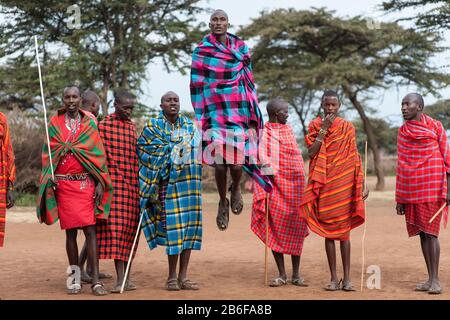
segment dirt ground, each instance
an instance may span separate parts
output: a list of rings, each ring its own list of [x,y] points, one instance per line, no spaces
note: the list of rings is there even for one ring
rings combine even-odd
[[[441,256],[440,275],[444,293],[438,297],[412,291],[415,285],[426,278],[426,269],[421,253],[418,238],[408,238],[404,218],[395,214],[393,178],[388,178],[388,191],[372,192],[367,204],[368,208],[365,248],[365,266],[376,265],[381,270],[381,289],[369,289],[365,286],[363,292],[327,292],[322,289],[329,279],[323,239],[313,234],[306,239],[301,264],[301,273],[310,285],[307,289],[288,285],[278,288],[264,287],[264,246],[250,230],[251,195],[245,195],[245,211],[239,216],[231,215],[229,229],[223,233],[218,230],[215,223],[215,215],[218,198],[216,194],[204,195],[204,233],[202,250],[192,253],[189,277],[199,283],[201,290],[196,292],[189,291],[169,292],[164,289],[167,272],[167,259],[163,247],[150,252],[142,236],[131,275],[138,290],[121,295],[111,294],[105,297],[93,297],[87,284],[83,288],[83,294],[69,297],[65,292],[67,260],[65,252],[65,236],[57,224],[52,226],[40,225],[35,218],[34,208],[16,208],[7,213],[5,248],[0,249],[0,299],[7,299],[217,299],[221,300],[232,299],[450,299],[450,265],[450,233],[443,229],[441,236]],[[352,232],[352,282],[359,289],[361,273],[363,226]],[[112,261],[100,261],[101,270],[113,274],[114,266]],[[276,268],[273,258],[269,255],[269,277],[276,276]],[[109,289],[113,284],[113,280],[108,280],[104,282]],[[290,274],[290,261],[286,259],[288,274]],[[84,237],[80,235],[79,240],[80,248]],[[338,274],[342,275],[340,262]],[[375,185],[372,178],[370,185]]]

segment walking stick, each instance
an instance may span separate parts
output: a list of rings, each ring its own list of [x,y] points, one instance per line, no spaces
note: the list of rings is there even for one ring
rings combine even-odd
[[[429,221],[430,225],[434,220],[447,206],[447,202],[445,202],[441,207],[434,215]]]
[[[268,211],[269,213],[268,206],[268,193],[266,193],[265,198],[265,216],[266,220],[265,244],[265,266],[264,270],[265,278],[265,284],[267,287],[268,283],[268,226],[269,218]]]
[[[367,207],[366,200],[364,200],[364,206],[365,218],[364,229],[362,239],[362,260],[361,279],[361,283],[360,287],[361,293],[363,290],[364,275],[365,259],[365,239],[366,235],[367,219]],[[367,164],[368,144],[366,140],[365,145],[365,151],[364,178],[364,194],[367,190]]]
[[[128,261],[126,270],[121,288],[120,293],[121,294],[123,293],[125,285],[128,275],[132,258],[136,243],[138,238],[140,234],[140,229],[142,221],[143,214],[141,212],[136,234],[134,239],[132,247]]]
[[[49,138],[48,128],[47,113],[45,101],[41,71],[39,57],[38,47],[37,36],[34,36],[35,44],[36,60],[37,60],[39,79],[40,83],[40,87],[42,102],[44,113],[45,126],[47,143],[48,147],[49,156],[51,171],[53,182],[55,182],[54,171],[52,159],[52,155],[51,150]]]

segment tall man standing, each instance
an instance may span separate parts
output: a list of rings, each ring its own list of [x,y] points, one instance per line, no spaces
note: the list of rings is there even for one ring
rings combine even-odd
[[[426,264],[429,277],[427,281],[416,286],[416,291],[423,291],[432,294],[440,294],[442,290],[438,276],[440,252],[439,236],[441,215],[437,216],[433,222],[429,224],[429,221],[442,205],[450,203],[450,189],[449,185],[450,163],[450,153],[446,133],[441,123],[422,113],[424,106],[424,102],[422,96],[416,93],[410,93],[403,98],[401,110],[405,122],[400,128],[398,134],[398,155],[396,189],[397,214],[405,215],[408,234],[410,237],[419,235],[422,249]],[[443,212],[445,224],[447,221],[447,207]]]
[[[192,57],[191,76],[191,99],[198,124],[202,130],[203,138],[203,161],[207,164],[214,166],[216,183],[220,197],[216,222],[219,229],[223,230],[227,229],[229,220],[229,206],[234,214],[240,214],[243,209],[243,199],[239,188],[243,169],[268,192],[272,191],[270,179],[262,174],[260,168],[256,165],[258,136],[263,127],[263,121],[257,98],[255,85],[253,79],[250,54],[247,45],[238,37],[227,32],[229,25],[227,14],[222,10],[216,10],[211,16],[209,26],[211,31],[195,49]],[[227,198],[227,172],[229,168],[232,180],[230,202]]]
[[[49,145],[45,143],[42,152],[42,170],[40,178],[37,213],[39,221],[50,225],[60,220],[61,229],[66,230],[66,251],[73,274],[79,266],[78,257],[77,234],[78,229],[83,229],[87,242],[88,260],[92,261],[92,284],[91,288],[94,295],[103,295],[108,294],[98,277],[96,231],[96,219],[108,219],[112,193],[112,186],[106,163],[105,151],[95,123],[84,111],[80,110],[81,98],[79,87],[71,85],[64,89],[63,96],[63,107],[51,119],[48,127],[49,139]],[[68,294],[81,294],[81,283],[75,278],[68,288]],[[53,180],[52,173],[53,168],[55,180]]]
[[[135,124],[131,120],[132,111],[136,102],[134,95],[126,91],[120,91],[115,96],[115,112],[99,123],[99,132],[106,150],[108,168],[112,179],[114,190],[110,216],[108,220],[97,225],[97,237],[100,259],[114,259],[117,278],[117,284],[112,288],[111,293],[119,293],[122,283],[139,221],[139,193],[138,170],[138,160],[136,152],[137,137]],[[126,292],[137,289],[128,278],[125,287]]]
[[[340,100],[336,92],[328,90],[323,93],[321,107],[324,113],[322,117],[318,117],[309,124],[308,133],[305,139],[310,159],[309,174],[306,190],[302,198],[301,207],[302,216],[306,218],[310,230],[325,238],[325,247],[331,275],[331,280],[324,290],[331,291],[341,290],[348,291],[354,291],[350,278],[350,257],[351,251],[350,234],[351,230],[363,224],[365,217],[365,210],[363,202],[368,196],[368,191],[363,193],[363,171],[361,159],[357,149],[355,128],[350,122],[337,116],[341,105]],[[340,245],[344,275],[342,287],[337,277],[335,240],[339,241]]]

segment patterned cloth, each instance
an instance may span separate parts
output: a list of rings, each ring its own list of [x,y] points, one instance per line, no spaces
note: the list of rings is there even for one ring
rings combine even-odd
[[[302,216],[306,217],[310,229],[319,235],[328,239],[349,240],[350,230],[364,223],[365,212],[362,198],[363,188],[363,173],[361,159],[356,146],[356,135],[354,127],[350,122],[338,117],[333,123],[322,143],[319,151],[311,161],[307,186],[301,205]],[[312,121],[309,127],[309,133],[305,138],[307,148],[311,147],[317,137],[322,125],[322,118],[319,117]]]
[[[99,204],[95,209],[95,214],[97,219],[106,219],[109,214],[112,195],[112,185],[106,164],[106,157],[104,148],[96,125],[92,119],[85,115],[84,111],[80,110],[81,117],[80,132],[76,139],[70,142],[66,142],[62,133],[58,119],[58,115],[65,113],[65,109],[61,109],[51,119],[48,128],[53,168],[55,169],[63,156],[69,152],[73,153],[76,158],[93,177],[103,185],[104,191],[103,197]],[[50,225],[59,220],[58,209],[54,189],[56,183],[52,180],[52,176],[47,142],[45,141],[42,152],[42,168],[39,185],[39,191],[37,203],[37,216],[40,222]]]
[[[55,195],[58,206],[58,212],[61,229],[65,230],[82,228],[96,224],[96,219],[94,214],[95,206],[95,201],[94,197],[95,191],[95,183],[83,166],[71,152],[67,152],[60,160],[55,170],[55,177],[57,182],[57,186],[55,191]],[[80,132],[79,126],[73,133],[66,127],[65,120],[65,114],[60,114],[58,118],[62,135],[64,140],[69,143],[76,139]],[[85,179],[73,179],[74,176],[83,176]],[[71,180],[65,178],[72,175]]]
[[[0,247],[3,247],[5,233],[6,213],[6,209],[7,201],[6,197],[8,185],[8,182],[14,183],[16,176],[16,170],[14,160],[14,155],[12,146],[10,138],[10,132],[9,127],[7,122],[7,118],[4,114],[0,112]]]
[[[245,171],[269,193],[271,189],[270,179],[262,173],[257,163],[257,155],[259,134],[263,126],[263,120],[259,107],[253,77],[249,49],[243,41],[234,35],[227,33],[227,45],[222,44],[211,34],[204,38],[194,51],[192,59],[190,91],[191,89],[191,100],[198,124],[201,128],[203,137],[203,161],[207,164],[242,164]]]
[[[150,249],[154,249],[158,245],[166,246],[166,254],[171,255],[179,254],[184,250],[191,249],[200,250],[202,235],[202,217],[201,184],[202,166],[199,160],[198,148],[201,137],[191,120],[181,114],[175,124],[169,123],[161,112],[158,117],[149,120],[138,140],[140,194],[141,198],[140,202],[141,214],[143,214],[142,227]],[[168,182],[165,197],[159,190],[163,181]],[[164,202],[163,207],[160,202]]]
[[[405,218],[409,237],[415,236],[422,232],[433,235],[438,237],[440,232],[440,226],[442,214],[439,214],[430,225],[429,221],[440,208],[443,205],[444,201],[439,202],[419,203],[405,204]],[[444,216],[446,220],[447,219],[445,214]]]
[[[447,194],[447,173],[450,173],[450,152],[445,131],[441,123],[422,113],[420,121],[406,121],[399,130],[398,135],[398,156],[396,186],[396,201],[399,203],[419,203],[439,201],[446,198]]]
[[[114,190],[111,206],[110,215],[108,220],[97,223],[97,241],[99,256],[100,259],[113,259],[117,260],[128,261],[139,222],[139,196],[138,167],[138,158],[136,152],[136,147],[137,137],[135,124],[131,120],[127,121],[121,120],[115,113],[106,117],[99,125],[99,132],[104,145],[107,157],[107,165],[111,177]],[[134,257],[137,247],[137,243],[133,255]]]
[[[266,239],[266,229],[265,196],[269,195],[269,207],[268,246],[274,251],[286,254],[301,256],[304,240],[309,234],[306,221],[300,217],[300,205],[305,183],[303,158],[297,144],[294,133],[289,125],[274,123],[266,123],[262,142],[260,146],[260,152],[267,156],[271,167],[274,171],[274,179],[272,192],[268,194],[258,185],[254,183],[253,206],[251,224],[252,231],[265,243]]]
[[[450,172],[450,152],[445,131],[441,123],[422,113],[419,121],[412,120],[406,121],[400,128],[398,134],[398,155],[396,185],[396,202],[406,204],[406,210],[410,213],[405,215],[409,235],[416,235],[418,230],[435,235],[439,235],[440,217],[434,220],[432,224],[428,223],[429,219],[437,212],[447,197],[447,176]],[[447,225],[448,211],[446,207],[442,213],[444,217],[444,225]]]

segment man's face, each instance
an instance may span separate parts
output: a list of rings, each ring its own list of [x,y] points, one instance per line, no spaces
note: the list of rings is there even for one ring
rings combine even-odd
[[[408,95],[403,98],[401,106],[401,110],[404,120],[413,120],[418,119],[423,108],[421,106],[417,98],[413,95]]]
[[[115,102],[115,108],[116,112],[120,119],[125,120],[130,120],[134,107],[135,103],[136,103],[135,99],[129,98],[124,98],[122,102],[122,99],[117,99]]]
[[[337,115],[338,112],[340,107],[340,103],[337,97],[333,96],[325,96],[323,99],[322,103],[322,107],[324,110],[325,116],[329,114],[333,114]]]
[[[211,16],[209,26],[211,30],[212,34],[217,35],[219,36],[227,33],[228,25],[229,27],[228,19],[224,13],[218,12],[216,13],[215,13]]]
[[[178,114],[180,109],[179,96],[174,93],[168,93],[162,98],[162,102],[160,106],[166,116],[174,116]]]
[[[79,91],[78,88],[74,87],[69,87],[64,90],[63,97],[63,105],[65,108],[66,112],[70,113],[74,113],[78,112],[79,109],[81,104],[81,96]]]
[[[277,120],[278,122],[282,124],[286,124],[289,116],[288,105],[287,103],[281,103],[277,108],[276,114]]]

